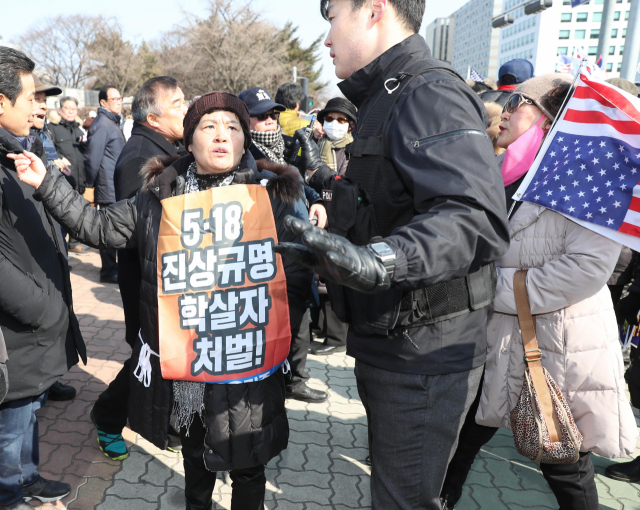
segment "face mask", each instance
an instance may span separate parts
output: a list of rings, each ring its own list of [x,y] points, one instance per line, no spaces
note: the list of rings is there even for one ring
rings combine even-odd
[[[533,126],[520,136],[517,140],[510,144],[506,151],[501,170],[504,183],[507,186],[515,182],[529,170],[534,161],[545,134],[540,125],[547,118],[543,115],[540,120]]]
[[[349,128],[349,122],[341,124],[336,120],[330,123],[326,121],[323,124],[323,129],[327,136],[330,140],[335,141],[340,140],[345,137],[348,132]]]

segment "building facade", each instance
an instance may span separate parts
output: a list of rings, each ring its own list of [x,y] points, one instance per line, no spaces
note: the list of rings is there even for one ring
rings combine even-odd
[[[453,52],[454,32],[455,23],[453,15],[446,18],[437,18],[426,27],[425,39],[431,50],[434,57],[442,60],[451,61]]]
[[[484,77],[495,79],[498,69],[500,31],[491,27],[492,19],[502,11],[503,0],[471,0],[453,14],[454,24],[454,36],[451,62],[455,69],[463,76],[467,76],[469,67],[473,68]]]
[[[526,16],[524,12],[524,6],[529,0],[505,0],[503,11],[518,8],[511,14],[516,18],[513,25],[500,29],[499,52],[499,65],[515,58],[525,58],[533,63],[536,75],[555,72],[557,67],[558,56],[561,52],[571,57],[582,50],[595,62],[598,58],[597,51],[604,0],[591,0],[572,9],[570,0],[554,0],[553,6],[538,14]],[[631,0],[616,0],[610,45],[605,56],[605,69],[609,77],[619,77]]]

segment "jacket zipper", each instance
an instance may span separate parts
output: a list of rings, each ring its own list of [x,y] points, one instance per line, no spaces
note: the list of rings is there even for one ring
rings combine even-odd
[[[417,148],[423,143],[435,141],[454,136],[466,134],[471,134],[476,135],[487,136],[485,132],[475,129],[461,129],[457,130],[448,132],[417,140],[413,142],[413,147]]]

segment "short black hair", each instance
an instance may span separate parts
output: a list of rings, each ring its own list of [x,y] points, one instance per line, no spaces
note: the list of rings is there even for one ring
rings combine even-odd
[[[301,86],[294,83],[285,83],[278,88],[275,98],[275,102],[283,105],[288,109],[295,109],[297,105],[303,105],[305,98],[304,92]]]
[[[0,93],[9,99],[12,105],[15,105],[16,100],[23,90],[21,76],[32,73],[35,67],[35,63],[23,53],[17,50],[4,46],[0,46]]]
[[[566,104],[562,105],[571,89],[571,83],[561,83],[553,88],[541,101],[542,105],[556,118],[562,113]]]
[[[169,92],[173,93],[178,87],[178,82],[175,78],[168,76],[160,76],[148,79],[135,94],[132,104],[132,114],[133,120],[139,123],[146,122],[148,114],[153,113],[161,118],[163,112],[158,105],[158,97],[161,92]]]
[[[108,99],[108,90],[117,88],[113,85],[105,85],[100,89],[99,94],[99,101],[103,100],[107,101]]]
[[[389,0],[389,2],[394,8],[397,14],[398,18],[404,25],[415,33],[419,32],[422,22],[425,10],[426,0]],[[320,8],[323,19],[328,20],[328,11],[331,0],[321,0]],[[358,10],[365,4],[366,0],[351,0],[352,11]]]

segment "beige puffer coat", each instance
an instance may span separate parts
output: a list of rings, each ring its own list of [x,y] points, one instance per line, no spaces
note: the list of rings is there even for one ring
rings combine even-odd
[[[524,371],[523,348],[513,289],[514,273],[520,269],[528,269],[527,290],[533,314],[537,316],[537,336],[542,355],[542,363],[563,391],[583,438],[582,451],[592,451],[606,457],[624,457],[634,452],[638,432],[632,411],[626,396],[622,356],[613,306],[606,283],[613,270],[621,250],[620,245],[578,225],[560,214],[540,206],[524,203],[509,221],[511,244],[507,253],[497,262],[498,273],[497,292],[488,321],[488,351],[482,395],[475,421],[481,425],[510,428],[509,414],[516,404],[522,388]]]

